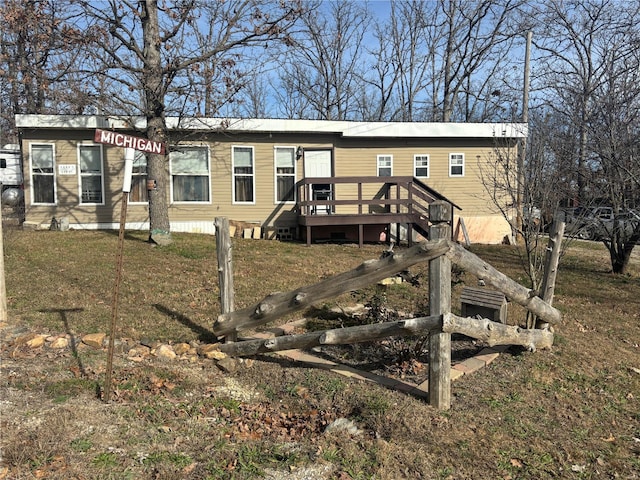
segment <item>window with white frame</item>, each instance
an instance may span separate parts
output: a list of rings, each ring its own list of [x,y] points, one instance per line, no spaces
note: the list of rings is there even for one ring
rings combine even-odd
[[[275,163],[275,202],[295,202],[295,186],[296,176],[295,147],[274,147]]]
[[[392,176],[392,172],[393,156],[391,155],[377,155],[377,175],[380,177],[388,176]]]
[[[255,203],[255,182],[254,159],[254,148],[249,146],[234,146],[232,149],[233,175],[233,199],[234,203]]]
[[[170,153],[170,167],[172,183],[172,202],[210,202],[210,176],[208,148],[199,146],[180,146]]]
[[[30,144],[30,158],[32,189],[32,204],[56,204],[55,193],[55,165],[54,144]]]
[[[147,177],[147,157],[145,153],[138,151],[136,151],[133,163],[131,185],[131,189],[129,195],[129,202],[134,203],[148,203]]]
[[[414,155],[414,176],[418,177],[429,178],[429,155],[423,154]]]
[[[103,168],[102,149],[101,145],[89,144],[78,144],[78,150],[80,177],[80,204],[104,204],[103,174]]]
[[[464,176],[464,153],[450,153],[449,158],[449,177],[460,177]]]

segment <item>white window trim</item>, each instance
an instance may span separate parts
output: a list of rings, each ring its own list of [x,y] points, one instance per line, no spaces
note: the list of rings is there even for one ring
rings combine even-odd
[[[56,161],[56,147],[55,143],[43,142],[35,142],[29,144],[29,178],[31,185],[31,191],[30,195],[31,205],[57,205],[57,184]],[[51,176],[53,176],[53,190],[54,203],[36,203],[34,200],[34,190],[32,156],[32,146],[51,146],[52,150],[53,165],[52,163],[53,170]],[[46,174],[39,174],[42,175],[48,175]]]
[[[287,204],[296,204],[297,196],[297,191],[295,187],[295,184],[297,180],[297,172],[296,149],[298,147],[292,146],[286,146],[278,145],[274,147],[274,205]],[[277,170],[277,149],[293,149],[293,163],[294,171],[293,175],[288,174],[280,176],[293,176],[294,182],[294,199],[291,201],[281,201],[278,199],[277,182],[279,176]],[[255,164],[255,158],[254,161]]]
[[[232,169],[232,205],[255,205],[256,203],[257,192],[256,191],[256,168],[255,147],[248,145],[231,145]],[[235,181],[236,177],[235,168],[235,148],[247,148],[251,149],[252,153],[252,167],[253,173],[251,174],[252,180],[253,201],[249,202],[243,201],[236,201],[236,194]],[[241,175],[246,177],[246,174]]]
[[[207,205],[212,204],[212,199],[213,195],[211,181],[211,159],[210,148],[208,145],[194,144],[183,144],[185,145],[175,146],[176,149],[181,147],[184,148],[192,148],[205,149],[207,157],[207,171],[208,169],[207,177],[209,200],[205,201],[174,201],[173,175],[172,169],[173,165],[169,157],[169,171],[170,176],[169,180],[170,188],[170,197],[172,205]],[[176,174],[177,177],[183,175],[187,176],[189,174]],[[147,168],[147,176],[148,174],[148,166]],[[147,204],[147,202],[141,204]]]
[[[105,177],[104,154],[104,149],[102,144],[93,142],[79,142],[77,145],[78,191],[78,205],[95,205],[100,206],[106,204]],[[92,175],[83,175],[80,162],[80,151],[82,147],[99,147],[100,156],[101,172],[100,176],[101,178],[101,182],[102,202],[82,202],[82,176],[94,176]]]
[[[143,202],[140,202],[132,201],[130,196],[131,192],[129,192],[128,204],[131,205],[148,205],[148,200]],[[133,179],[137,177],[139,177],[146,176],[148,181],[148,165],[147,167],[147,173],[143,174],[132,172],[132,186],[133,184]],[[136,156],[140,154],[141,155],[145,155],[144,153],[136,151],[135,154]],[[147,163],[148,161],[148,156],[147,158]],[[143,187],[146,188],[146,185]],[[147,191],[147,195],[148,197],[148,193]]]
[[[414,157],[414,176],[417,178],[430,178],[430,166],[431,162],[430,155],[428,154],[415,154]],[[420,168],[425,168],[423,165],[418,166],[417,161],[418,157],[426,157],[427,159],[427,163],[426,170],[427,168],[427,175],[425,176],[418,176],[417,173],[417,169]]]
[[[393,176],[393,155],[391,154],[379,154],[377,155],[376,164],[376,172],[378,177],[380,177],[380,161],[381,157],[389,157],[391,162],[391,163],[390,167],[382,167],[385,168],[390,168],[391,170],[390,175],[387,176]]]
[[[457,178],[464,177],[465,175],[465,165],[466,163],[465,154],[461,152],[454,152],[449,154],[449,177]],[[452,164],[453,156],[461,156],[462,158],[462,173],[460,174],[452,174],[452,168],[454,165]]]

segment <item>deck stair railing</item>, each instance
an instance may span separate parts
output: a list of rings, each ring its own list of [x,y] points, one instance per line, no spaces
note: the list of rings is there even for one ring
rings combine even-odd
[[[449,200],[416,178],[409,176],[393,176],[389,177],[309,177],[297,182],[298,211],[301,216],[308,216],[320,214],[354,216],[371,215],[397,216],[398,223],[412,223],[425,237],[429,228],[429,204],[439,200]]]

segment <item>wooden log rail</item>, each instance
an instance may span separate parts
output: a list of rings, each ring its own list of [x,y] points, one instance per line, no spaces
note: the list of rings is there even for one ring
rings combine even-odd
[[[504,294],[509,300],[519,304],[541,319],[551,324],[558,325],[562,323],[562,317],[560,312],[556,309],[537,296],[536,292],[521,285],[511,279],[472,253],[466,250],[460,245],[449,242],[450,247],[446,255],[458,266],[482,279]]]
[[[221,336],[265,324],[287,314],[298,311],[320,301],[335,297],[347,292],[359,289],[393,275],[418,263],[431,260],[445,254],[455,263],[464,269],[484,280],[506,295],[510,300],[523,306],[544,321],[555,326],[563,322],[560,312],[535,295],[533,291],[517,283],[459,245],[447,240],[439,240],[434,242],[424,242],[409,249],[405,252],[377,260],[369,260],[352,270],[324,280],[314,285],[299,288],[286,293],[280,292],[271,294],[253,306],[220,315],[213,327],[214,334]]]
[[[283,316],[300,310],[320,301],[338,296],[342,294],[362,288],[407,269],[411,266],[443,255],[450,249],[450,245],[446,239],[435,242],[424,242],[409,249],[402,253],[376,260],[369,260],[352,270],[324,280],[314,285],[304,287],[285,293],[280,292],[271,294],[253,306],[232,312],[224,313],[219,316],[213,327],[214,334],[221,336],[267,323]]]
[[[397,337],[423,335],[436,331],[442,331],[448,333],[459,333],[485,341],[491,346],[498,345],[520,345],[533,351],[544,348],[551,348],[553,341],[553,333],[547,330],[529,330],[503,324],[486,319],[464,318],[447,312],[447,314],[424,317],[328,330],[295,335],[288,335],[266,339],[255,339],[218,345],[219,351],[234,356],[247,356],[293,349],[308,349],[323,345],[340,345],[367,342],[393,336]]]

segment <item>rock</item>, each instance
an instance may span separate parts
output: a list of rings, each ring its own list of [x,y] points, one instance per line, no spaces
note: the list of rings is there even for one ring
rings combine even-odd
[[[390,277],[383,279],[377,283],[380,285],[389,285],[400,284],[404,281],[401,277],[395,276],[394,277]]]
[[[177,343],[173,348],[174,352],[179,356],[186,354],[191,350],[191,346],[187,343]]]
[[[130,359],[134,357],[144,357],[149,356],[151,352],[150,348],[143,345],[139,345],[139,346],[133,348],[128,351],[127,355]]]
[[[162,344],[155,349],[155,356],[161,359],[167,360],[171,360],[175,359],[177,355],[174,350],[171,346],[166,344]]]
[[[16,337],[14,342],[16,346],[25,345],[30,341],[37,337],[38,335],[34,333],[26,333],[28,334],[21,335]]]
[[[26,342],[26,344],[29,348],[34,349],[42,347],[45,343],[46,335],[36,335],[31,339]]]
[[[49,348],[56,349],[64,349],[68,347],[69,345],[69,340],[65,337],[59,337],[52,339],[52,340],[49,344]]]
[[[217,360],[216,364],[218,368],[224,372],[228,373],[232,373],[236,371],[238,367],[238,363],[234,358],[226,357],[221,359]]]
[[[346,418],[338,418],[326,427],[325,433],[334,432],[346,432],[352,435],[358,435],[362,433],[362,429],[361,431],[354,422]]]
[[[213,359],[218,360],[225,358],[227,355],[224,353],[219,351],[219,348],[217,344],[206,344],[198,347],[198,354],[205,357],[209,359]]]
[[[82,337],[81,342],[89,346],[97,349],[102,348],[104,342],[107,334],[101,333],[96,333],[92,334],[88,334]]]
[[[154,229],[151,233],[150,237],[150,241],[161,247],[171,245],[173,242],[170,232],[165,232],[160,230]]]

